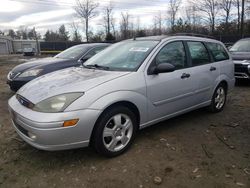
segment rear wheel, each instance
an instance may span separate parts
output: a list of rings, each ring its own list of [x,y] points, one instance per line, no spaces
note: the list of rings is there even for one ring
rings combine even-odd
[[[132,142],[135,136],[137,129],[137,123],[135,115],[131,110],[126,107],[120,106],[112,108],[104,113],[99,119],[96,125],[92,139],[94,147],[95,147],[96,151],[104,155],[109,157],[113,157],[118,155],[122,153],[127,149],[128,149]]]
[[[226,103],[227,96],[227,92],[226,87],[224,84],[220,84],[215,90],[215,92],[214,92],[212,100],[210,105],[209,108],[210,111],[215,113],[218,112],[222,111]]]

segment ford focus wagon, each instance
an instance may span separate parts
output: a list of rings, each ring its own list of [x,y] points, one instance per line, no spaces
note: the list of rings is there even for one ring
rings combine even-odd
[[[221,42],[211,39],[187,36],[161,36],[132,39],[117,43],[107,48],[86,62],[83,67],[70,68],[42,76],[30,82],[20,89],[9,101],[9,109],[12,119],[14,128],[21,138],[34,147],[45,150],[61,150],[82,147],[92,145],[100,153],[106,156],[116,156],[128,149],[135,137],[138,130],[156,123],[198,108],[207,107],[213,112],[220,112],[225,106],[227,94],[234,86],[234,65],[225,47]]]

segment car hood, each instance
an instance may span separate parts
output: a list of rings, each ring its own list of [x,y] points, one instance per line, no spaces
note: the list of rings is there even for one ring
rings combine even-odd
[[[250,60],[250,52],[231,52],[232,58],[234,60],[241,61],[246,60]]]
[[[54,72],[47,74],[35,79],[28,83],[18,90],[17,94],[21,95],[30,101],[35,104],[41,101],[50,97],[66,93],[75,92],[86,92],[92,88],[119,77],[129,74],[131,72],[125,72],[109,71],[89,69],[84,68],[80,67],[76,68],[70,68]]]
[[[55,58],[49,57],[51,58],[44,58],[36,60],[21,64],[17,66],[12,69],[12,72],[15,73],[23,72],[29,69],[39,68],[43,68],[45,66],[49,64],[51,65],[52,64],[64,62],[71,61],[67,59],[63,59]]]

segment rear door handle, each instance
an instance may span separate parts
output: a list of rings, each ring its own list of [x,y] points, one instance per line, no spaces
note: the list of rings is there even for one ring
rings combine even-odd
[[[216,67],[212,67],[214,66],[210,67],[210,71],[215,71],[216,69]]]
[[[189,78],[191,75],[187,73],[183,73],[181,77],[181,79]]]

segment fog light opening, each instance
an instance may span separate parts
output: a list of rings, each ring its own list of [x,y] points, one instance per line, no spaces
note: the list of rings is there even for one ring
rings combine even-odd
[[[30,137],[32,140],[36,140],[37,136],[34,134],[30,132],[28,132],[29,139]]]
[[[65,121],[64,120],[63,127],[66,127],[75,126],[79,120],[80,119],[74,119]]]

